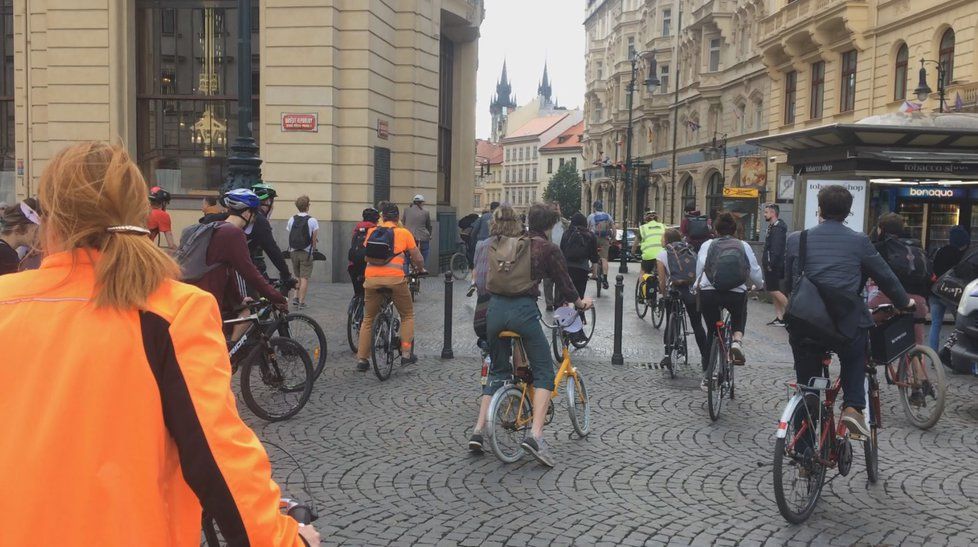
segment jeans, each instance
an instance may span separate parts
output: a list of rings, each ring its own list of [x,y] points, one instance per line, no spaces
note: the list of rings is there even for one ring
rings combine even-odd
[[[420,252],[424,260],[425,264],[427,264],[430,248],[430,241],[419,241],[418,245]]]
[[[936,296],[931,295],[928,299],[931,316],[931,322],[928,344],[934,351],[939,351],[940,335],[944,316],[947,310],[947,305],[943,300]]]
[[[372,346],[371,340],[373,322],[380,310],[385,297],[379,292],[381,288],[391,289],[393,301],[401,319],[400,334],[402,355],[410,355],[413,351],[414,325],[414,310],[406,278],[400,277],[367,277],[364,282],[364,317],[361,324],[357,358],[363,360],[369,359]]]
[[[841,371],[840,375],[844,406],[851,407],[861,410],[866,407],[865,374],[867,343],[867,329],[861,329],[849,346],[840,349],[836,352],[841,365]],[[822,377],[823,357],[827,348],[808,343],[803,343],[795,337],[789,335],[789,341],[792,351],[797,382],[802,385],[809,385],[810,379],[814,377]]]
[[[487,335],[491,360],[488,380],[483,389],[484,395],[492,395],[512,374],[512,346],[510,339],[500,340],[498,334],[506,329],[520,334],[534,380],[533,387],[548,390],[554,389],[555,372],[551,354],[550,341],[543,331],[540,321],[540,313],[535,299],[527,296],[513,297],[493,295],[489,303],[487,322]]]

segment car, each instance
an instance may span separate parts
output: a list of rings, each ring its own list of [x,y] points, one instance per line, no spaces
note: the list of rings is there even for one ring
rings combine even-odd
[[[632,248],[635,241],[637,231],[634,229],[629,229],[626,247],[626,261],[631,262],[640,262],[640,255],[632,252]],[[622,237],[622,229],[617,229],[616,238],[611,244],[609,251],[609,261],[614,262],[620,260],[621,245]]]

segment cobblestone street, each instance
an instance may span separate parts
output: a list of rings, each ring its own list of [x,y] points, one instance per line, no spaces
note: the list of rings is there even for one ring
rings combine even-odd
[[[472,545],[619,544],[630,545],[687,544],[760,545],[806,544],[969,545],[978,542],[978,475],[978,379],[948,374],[948,402],[943,418],[930,432],[912,427],[897,404],[897,388],[883,385],[885,427],[880,435],[880,482],[869,486],[858,446],[853,471],[845,478],[832,471],[814,515],[804,526],[789,525],[780,517],[773,496],[771,464],[776,424],[793,374],[785,330],[764,325],[774,314],[770,305],[752,300],[745,346],[749,365],[737,370],[737,399],[724,406],[720,420],[711,424],[696,369],[672,381],[663,371],[647,366],[662,357],[661,332],[636,316],[632,300],[637,264],[625,280],[625,366],[611,366],[614,303],[613,290],[596,299],[598,322],[591,346],[572,355],[588,382],[592,405],[592,433],[585,441],[567,436],[572,428],[561,400],[546,434],[558,462],[554,469],[543,468],[529,457],[507,466],[491,455],[472,456],[465,447],[478,407],[480,362],[471,327],[473,299],[464,298],[465,283],[455,283],[454,360],[441,360],[443,278],[425,279],[417,310],[419,364],[398,370],[383,384],[371,373],[358,373],[345,339],[345,310],[352,291],[348,285],[315,285],[308,312],[322,322],[329,338],[329,361],[307,407],[294,419],[280,424],[263,424],[242,407],[242,414],[263,438],[295,454],[308,478],[325,544],[417,544]],[[270,454],[286,495],[302,498],[302,479],[286,456],[272,446]]]

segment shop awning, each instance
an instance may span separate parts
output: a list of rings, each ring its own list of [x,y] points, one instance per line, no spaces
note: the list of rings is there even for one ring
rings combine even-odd
[[[964,151],[978,149],[978,128],[946,127],[934,127],[857,124],[831,124],[829,125],[751,139],[746,143],[786,153],[814,151],[812,149],[837,148],[849,149],[886,147],[902,153],[909,149],[926,150],[928,154],[933,154],[935,149]],[[970,154],[977,158],[978,154]]]

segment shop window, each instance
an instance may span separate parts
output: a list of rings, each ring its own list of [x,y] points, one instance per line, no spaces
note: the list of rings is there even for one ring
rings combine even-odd
[[[894,100],[906,100],[908,72],[908,62],[909,58],[908,47],[904,42],[897,51],[894,73]]]
[[[842,65],[841,78],[842,82],[841,95],[840,112],[846,112],[854,110],[855,101],[856,83],[857,59],[858,54],[856,50],[851,50],[842,54]]]
[[[949,86],[953,79],[955,42],[955,34],[953,30],[949,28],[944,33],[941,39],[939,53],[939,61],[944,67],[944,85]]]
[[[714,172],[710,177],[707,188],[706,201],[707,199],[707,214],[711,214],[715,211],[721,210],[723,206],[723,188],[722,175],[718,172]]]
[[[785,104],[784,113],[784,124],[793,124],[795,121],[795,115],[797,92],[797,71],[791,71],[785,74],[785,89],[784,100]]]
[[[810,106],[810,119],[820,119],[823,115],[825,76],[825,61],[820,61],[812,64],[811,71]]]

